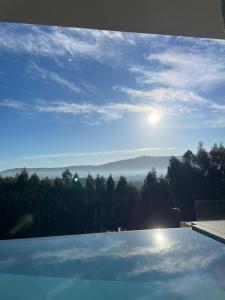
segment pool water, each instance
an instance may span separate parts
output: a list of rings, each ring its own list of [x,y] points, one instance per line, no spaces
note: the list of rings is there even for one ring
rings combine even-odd
[[[174,300],[178,299],[219,300],[225,299],[225,245],[191,230],[189,227],[182,229],[169,229],[83,235],[4,241],[0,241],[0,300],[55,300],[80,299],[84,300],[119,299],[136,299],[140,300],[155,299]]]

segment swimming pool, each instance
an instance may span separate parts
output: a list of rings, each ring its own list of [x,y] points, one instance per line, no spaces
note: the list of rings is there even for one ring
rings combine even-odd
[[[225,299],[225,245],[191,230],[190,228],[170,229],[82,235],[5,241],[0,241],[0,300],[38,300],[81,299],[85,300],[118,299],[136,299],[140,300],[155,299],[193,299],[216,300]]]

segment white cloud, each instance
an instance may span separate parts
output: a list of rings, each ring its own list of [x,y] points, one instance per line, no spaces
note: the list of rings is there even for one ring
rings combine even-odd
[[[175,120],[181,117],[183,121],[180,125],[175,125],[167,123],[166,127],[173,126],[177,126],[191,128],[205,127],[206,128],[225,127],[225,109],[223,105],[213,103],[200,98],[198,104],[198,97],[196,101],[196,105],[194,105],[194,95],[193,99],[186,102],[180,102],[175,99],[171,102],[160,99],[161,95],[159,96],[158,103],[154,101],[148,103],[138,102],[140,103],[120,102],[110,102],[100,105],[94,104],[89,102],[77,103],[73,102],[59,101],[49,102],[40,100],[30,104],[14,100],[0,100],[0,107],[9,109],[20,110],[27,114],[32,114],[32,116],[36,113],[48,113],[52,115],[72,115],[81,117],[81,122],[85,123],[90,126],[99,125],[105,122],[111,122],[120,119],[129,114],[140,114],[147,117],[150,113],[158,113],[163,121],[167,117],[171,117]],[[204,106],[205,111],[202,111],[202,106]],[[190,101],[193,105],[189,105]]]
[[[225,112],[225,104],[217,103],[213,103],[212,105],[212,109],[213,108],[215,112]]]
[[[39,77],[43,79],[44,80],[49,79],[57,83],[62,86],[67,88],[73,92],[80,94],[80,93],[84,93],[81,88],[77,86],[72,82],[68,80],[67,80],[56,73],[43,68],[42,68],[35,63],[33,62],[29,63],[28,72],[37,77]]]
[[[21,157],[20,159],[29,160],[49,159],[53,158],[72,157],[78,157],[97,156],[102,155],[121,154],[127,154],[144,155],[144,154],[153,152],[158,151],[165,151],[175,150],[175,148],[173,147],[152,147],[150,148],[130,149],[118,150],[102,151],[75,153],[62,153],[46,154],[34,155]]]
[[[164,103],[171,102],[191,102],[195,103],[204,104],[208,103],[208,101],[193,91],[189,90],[189,91],[181,89],[177,89],[172,87],[167,88],[161,87],[162,88],[144,89],[135,89],[124,87],[115,87],[114,89],[118,90],[127,94],[131,99],[132,100],[144,100],[152,102],[166,102]]]
[[[99,124],[103,121],[106,122],[115,120],[120,119],[126,114],[130,114],[139,113],[148,114],[152,112],[156,112],[161,115],[169,113],[169,110],[165,111],[164,108],[159,105],[142,103],[110,102],[103,104],[93,104],[89,102],[77,103],[74,102],[58,101],[49,102],[41,100],[35,102],[31,104],[26,103],[15,100],[0,100],[0,106],[12,109],[19,110],[23,109],[24,111],[32,113],[36,112],[40,113],[63,114],[77,115],[82,116],[84,120],[88,123],[93,121],[92,117],[94,117],[94,121]],[[172,109],[170,112],[172,113]]]
[[[216,126],[221,127],[225,126],[223,121],[224,111],[222,104],[214,104],[213,99],[206,98],[206,91],[211,91],[215,88],[225,83],[225,41],[185,38],[179,37],[175,38],[153,35],[149,35],[93,30],[70,28],[48,27],[42,26],[3,24],[0,30],[0,51],[23,53],[40,56],[45,56],[61,60],[65,59],[75,63],[81,58],[94,59],[105,64],[115,65],[118,63],[131,65],[128,70],[134,77],[137,83],[131,87],[117,86],[115,90],[125,93],[132,102],[127,101],[121,102],[108,102],[100,105],[89,102],[84,103],[78,102],[77,103],[64,101],[35,103],[32,105],[13,100],[1,101],[0,106],[27,111],[43,113],[81,115],[82,121],[90,125],[97,125],[109,121],[120,119],[126,114],[138,113],[145,114],[157,110],[160,114],[183,116],[189,117],[187,124],[192,124],[191,120],[195,117],[195,124],[199,122],[199,126],[210,127]],[[99,96],[99,91],[85,83],[81,83],[80,86],[56,73],[32,63],[30,69],[34,75],[45,79],[49,79],[66,88],[78,94],[86,92],[86,88]],[[137,55],[139,63],[144,51],[149,51],[144,55],[145,63],[139,66],[132,62],[132,58]],[[138,46],[141,42],[145,46],[139,51]]]
[[[116,120],[122,118],[125,114],[132,113],[143,113],[145,114],[153,112],[157,112],[161,114],[166,113],[163,108],[158,105],[154,105],[142,103],[138,104],[138,103],[133,104],[129,103],[119,103],[111,102],[101,105],[92,104],[88,103],[80,103],[82,104],[63,102],[58,102],[44,103],[36,106],[34,109],[39,112],[63,114],[86,115],[97,114],[98,118],[102,119],[104,121],[109,121]]]
[[[150,64],[149,67],[136,66],[130,67],[130,72],[136,73],[138,82],[146,84],[156,84],[162,86],[177,88],[186,90],[191,89],[205,90],[207,89],[214,88],[220,84],[225,83],[225,59],[223,55],[221,56],[217,55],[217,53],[201,51],[200,53],[196,53],[190,49],[180,48],[176,48],[148,55],[146,59],[152,64],[154,61],[157,62],[157,67],[152,68]]]
[[[114,87],[115,90],[125,93],[131,101],[152,104],[160,104],[161,109],[170,114],[176,114],[176,119],[185,115],[186,125],[191,128],[202,127],[225,127],[225,122],[222,120],[225,119],[224,99],[217,100],[217,104],[210,96],[216,89],[224,86],[225,82],[225,41],[221,42],[204,40],[176,38],[176,46],[172,45],[166,49],[166,47],[153,51],[144,57],[147,62],[145,65],[134,65],[129,67],[129,71],[134,77],[137,83],[135,87],[119,86]]]
[[[24,110],[25,108],[25,104],[23,102],[15,100],[7,99],[2,99],[4,100],[0,100],[0,107],[2,107],[18,110]]]
[[[27,53],[33,56],[41,56],[64,60],[70,59],[71,62],[77,63],[78,57],[92,59],[110,64],[112,59],[114,59],[114,64],[119,61],[119,57],[124,56],[124,51],[127,46],[135,46],[136,35],[126,33],[106,31],[85,29],[42,26],[18,24],[6,24],[1,25],[0,36],[0,49],[15,53]]]

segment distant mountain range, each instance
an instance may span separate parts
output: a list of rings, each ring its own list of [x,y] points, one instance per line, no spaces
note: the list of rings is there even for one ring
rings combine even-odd
[[[131,179],[137,180],[138,178],[142,178],[154,167],[158,174],[164,174],[167,169],[170,157],[171,156],[141,156],[135,158],[122,160],[99,165],[73,166],[64,167],[48,168],[27,168],[28,173],[30,174],[36,173],[40,177],[47,177],[52,178],[57,176],[60,177],[65,170],[68,169],[73,173],[77,172],[80,177],[86,177],[89,173],[94,176],[97,174],[107,176],[111,173],[115,177],[122,175],[129,177]],[[20,173],[23,168],[16,168],[5,170],[0,172],[0,175],[5,176],[14,176],[18,173]]]

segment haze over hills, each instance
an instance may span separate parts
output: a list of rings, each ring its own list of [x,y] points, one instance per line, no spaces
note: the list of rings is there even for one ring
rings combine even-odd
[[[122,175],[127,176],[130,180],[135,179],[133,180],[143,179],[149,171],[154,167],[159,175],[165,173],[169,162],[170,156],[141,156],[135,158],[122,160],[99,165],[69,166],[65,167],[47,168],[27,168],[28,174],[36,173],[40,177],[47,177],[52,178],[61,176],[64,170],[69,169],[73,173],[77,172],[80,177],[86,177],[89,173],[94,176],[98,174],[102,175],[107,176],[111,173],[116,178]],[[18,173],[20,173],[23,168],[16,168],[5,170],[0,172],[0,175],[5,176],[14,176]]]

